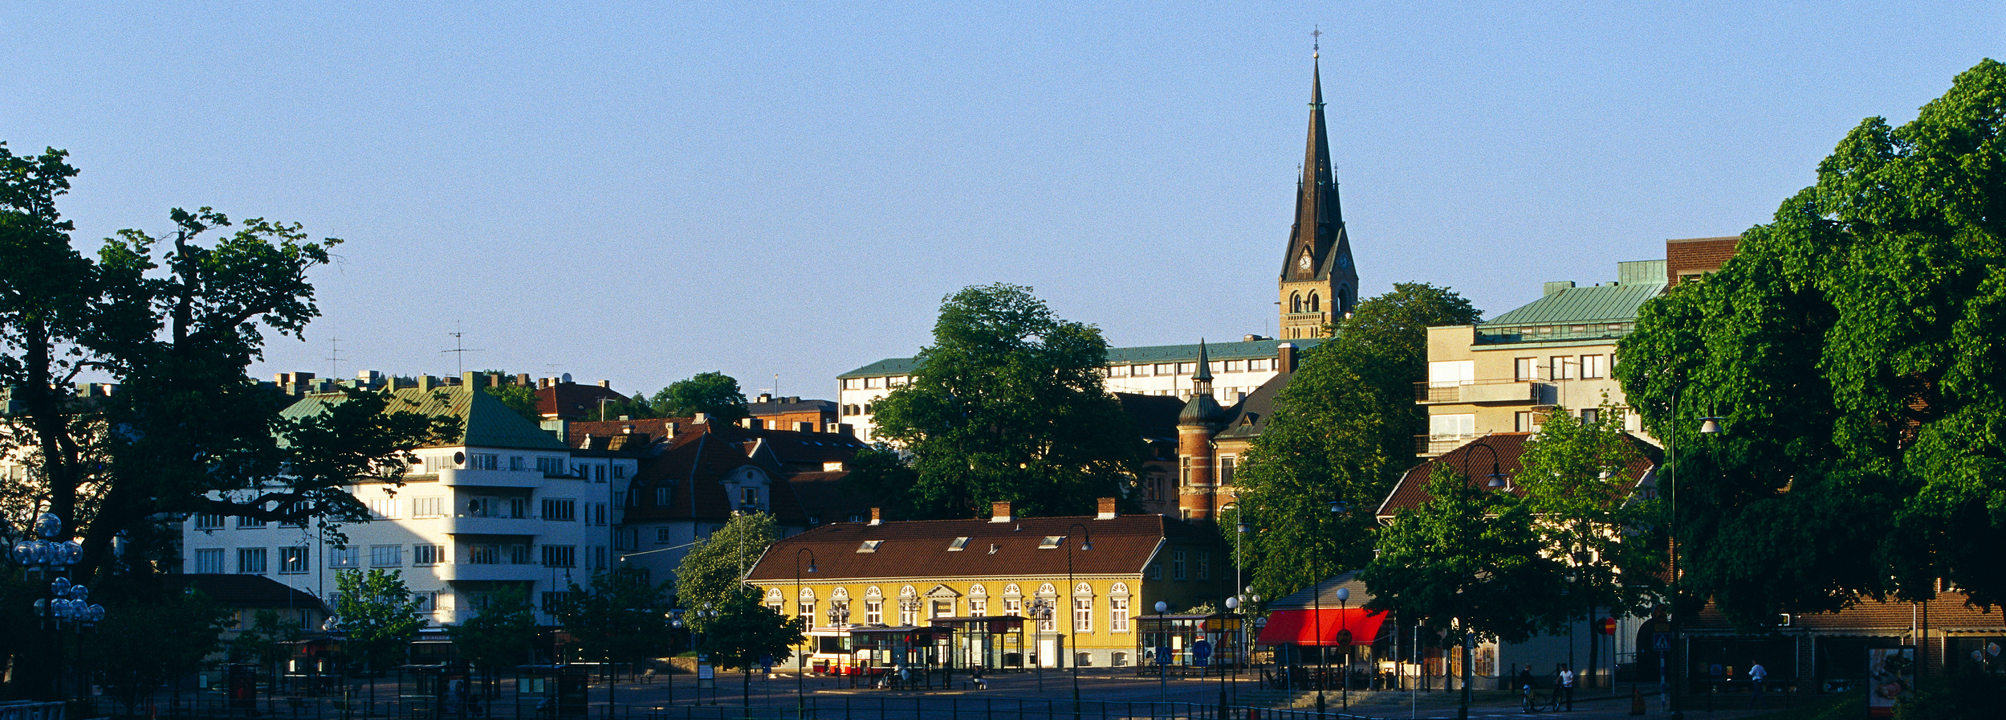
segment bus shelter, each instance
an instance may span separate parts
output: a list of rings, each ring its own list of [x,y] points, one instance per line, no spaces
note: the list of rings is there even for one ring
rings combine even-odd
[[[516,718],[585,718],[588,713],[588,669],[584,666],[566,665],[526,665],[517,667]]]
[[[950,628],[955,632],[947,660],[950,665],[963,668],[981,667],[986,670],[1023,669],[1026,652],[1023,633],[1026,617],[1013,616],[967,616],[934,618],[930,622],[934,628]]]
[[[429,664],[409,664],[397,667],[399,713],[408,718],[431,718],[460,715],[463,711],[461,705],[467,695],[468,670],[462,663],[433,663]]]
[[[1134,619],[1139,628],[1136,658],[1143,660],[1137,664],[1138,674],[1152,674],[1173,669],[1185,673],[1191,669],[1221,667],[1243,667],[1246,661],[1242,616],[1231,614],[1165,614],[1139,616]]]
[[[932,686],[931,672],[937,668],[943,671],[943,683],[951,683],[952,659],[949,653],[955,633],[953,627],[929,627],[903,626],[889,627],[854,628],[850,630],[859,675],[868,680],[890,686]]]

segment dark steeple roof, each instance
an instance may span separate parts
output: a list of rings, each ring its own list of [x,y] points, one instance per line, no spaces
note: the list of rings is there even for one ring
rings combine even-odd
[[[1305,153],[1299,185],[1295,219],[1282,273],[1283,280],[1305,280],[1330,277],[1336,254],[1349,254],[1343,238],[1344,228],[1334,167],[1330,152],[1320,80],[1320,67],[1313,63],[1311,109]],[[1306,268],[1299,264],[1306,252],[1311,262]],[[1349,264],[1348,260],[1336,271],[1345,274]]]
[[[1193,395],[1179,415],[1178,422],[1179,427],[1193,425],[1206,426],[1217,425],[1224,414],[1224,410],[1214,399],[1211,383],[1212,377],[1209,371],[1209,360],[1204,341],[1200,341],[1197,368],[1193,376]]]

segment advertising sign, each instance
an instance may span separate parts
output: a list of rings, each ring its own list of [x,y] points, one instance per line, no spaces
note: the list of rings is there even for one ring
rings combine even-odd
[[[1914,692],[1915,646],[1910,646],[1868,649],[1868,717],[1893,717],[1894,705],[1902,698]]]

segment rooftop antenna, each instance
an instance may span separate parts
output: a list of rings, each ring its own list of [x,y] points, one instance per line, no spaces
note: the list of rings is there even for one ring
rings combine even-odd
[[[339,337],[329,337],[330,347],[330,353],[326,360],[330,362],[330,378],[336,380],[340,380],[340,374],[338,368],[338,364],[341,359],[339,356],[338,347]]]
[[[456,330],[447,334],[455,339],[455,348],[441,351],[442,354],[451,353],[456,355],[458,375],[464,376],[464,353],[469,352],[479,352],[481,349],[468,349],[463,347],[463,339],[464,333],[460,328],[460,322],[456,320]]]

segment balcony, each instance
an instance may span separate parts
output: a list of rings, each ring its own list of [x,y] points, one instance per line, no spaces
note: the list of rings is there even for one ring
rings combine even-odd
[[[1301,312],[1297,313],[1284,313],[1282,323],[1286,326],[1291,326],[1307,324],[1321,326],[1328,322],[1329,314],[1322,312]]]
[[[1462,445],[1474,440],[1479,436],[1474,433],[1469,434],[1415,435],[1415,451],[1417,455],[1424,457],[1436,457],[1444,454]]]
[[[459,515],[446,519],[446,533],[453,534],[509,535],[531,536],[537,534],[542,522],[533,518],[488,517],[469,515]]]
[[[1506,380],[1495,380],[1464,383],[1438,382],[1414,382],[1415,402],[1422,404],[1469,403],[1503,404],[1516,403],[1539,403],[1543,393],[1550,395],[1552,391],[1546,383],[1534,381]]]
[[[549,578],[548,570],[539,564],[483,564],[456,563],[428,566],[434,575],[444,581],[533,581]]]
[[[437,475],[440,483],[445,486],[468,487],[498,487],[534,489],[544,487],[548,481],[560,478],[546,475],[544,472],[536,470],[495,470],[446,468],[440,470]],[[562,478],[575,480],[579,478]]]

